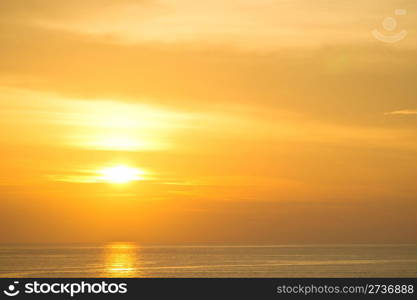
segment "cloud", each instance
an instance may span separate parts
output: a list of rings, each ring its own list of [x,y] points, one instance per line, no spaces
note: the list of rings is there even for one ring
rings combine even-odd
[[[375,108],[380,112],[386,112],[397,106],[410,108],[416,100],[412,82],[417,72],[416,55],[414,51],[375,47],[371,45],[337,45],[315,49],[296,48],[278,50],[267,54],[243,51],[222,46],[206,47],[197,43],[184,44],[174,43],[169,45],[153,43],[131,45],[109,44],[102,40],[79,34],[16,25],[12,27],[0,29],[0,41],[2,45],[1,78],[2,82],[14,87],[61,94],[66,98],[97,99],[123,99],[127,101],[166,106],[177,109],[206,111],[224,105],[253,105],[275,109],[313,114],[319,119],[325,118],[340,121],[341,117],[347,122],[352,122],[352,114],[339,114],[340,111],[353,111],[355,122],[376,123],[368,116],[375,116]],[[378,108],[374,102],[374,98],[378,98]],[[387,87],[381,91],[381,86]]]
[[[343,0],[332,3],[326,0],[316,0],[314,4],[307,0],[281,1],[265,0],[261,1],[249,0],[239,0],[228,2],[217,0],[206,2],[187,0],[96,0],[86,1],[76,0],[65,3],[49,0],[2,0],[0,4],[0,14],[2,22],[21,23],[30,26],[59,30],[88,35],[112,37],[112,42],[132,44],[154,42],[168,43],[185,42],[197,42],[205,44],[220,44],[247,49],[271,50],[289,46],[319,46],[334,43],[377,42],[369,32],[373,29],[381,29],[381,19],[392,7],[391,0],[383,1],[371,0],[359,3]],[[407,18],[401,18],[402,26],[408,30],[415,27],[415,17],[414,0],[405,0],[402,7],[408,11]],[[402,41],[402,45],[416,46],[412,38]]]
[[[399,110],[385,113],[385,115],[417,115],[417,109],[407,109],[403,110]]]

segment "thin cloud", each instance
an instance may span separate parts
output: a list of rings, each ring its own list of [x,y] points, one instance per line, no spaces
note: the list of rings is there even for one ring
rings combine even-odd
[[[417,109],[408,109],[404,110],[399,110],[385,113],[385,115],[417,115]]]

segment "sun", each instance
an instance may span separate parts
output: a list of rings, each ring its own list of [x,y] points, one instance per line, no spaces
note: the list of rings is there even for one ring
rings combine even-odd
[[[143,175],[146,173],[144,171],[136,168],[127,167],[127,166],[120,165],[118,166],[111,167],[103,169],[98,172],[100,176],[100,180],[105,181],[111,183],[118,183],[116,184],[128,183],[134,181],[142,180],[144,179]]]

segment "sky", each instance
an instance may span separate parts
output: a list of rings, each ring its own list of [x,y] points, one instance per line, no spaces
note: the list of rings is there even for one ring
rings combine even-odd
[[[323,0],[236,0],[232,1],[150,0],[55,1],[51,0],[1,0],[0,8],[0,243],[35,243],[132,241],[145,244],[216,243],[260,244],[346,243],[417,243],[417,98],[417,3],[412,0],[327,1]]]

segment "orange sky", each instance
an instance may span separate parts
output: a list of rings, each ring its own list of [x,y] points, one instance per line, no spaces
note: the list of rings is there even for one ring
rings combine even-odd
[[[0,158],[0,242],[70,242],[135,241],[143,243],[223,242],[240,243],[416,243],[417,213],[417,106],[415,81],[417,74],[417,4],[411,0],[362,1],[284,0],[193,1],[189,0],[103,1],[2,0],[0,6]],[[395,43],[382,43],[371,34],[374,28],[389,36],[406,29],[407,37]],[[383,28],[384,17],[394,16],[399,25],[391,32]],[[405,9],[407,14],[395,15],[395,9]]]

